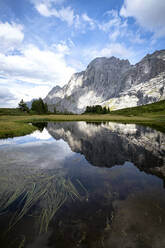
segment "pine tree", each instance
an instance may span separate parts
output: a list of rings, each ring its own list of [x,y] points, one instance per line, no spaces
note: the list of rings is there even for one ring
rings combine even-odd
[[[27,105],[23,100],[23,98],[18,105],[19,109],[24,112],[29,112],[29,107],[28,109]]]
[[[39,114],[46,113],[48,112],[48,108],[47,104],[43,102],[42,98],[37,99],[39,100],[34,100],[32,103],[32,108],[31,109]]]

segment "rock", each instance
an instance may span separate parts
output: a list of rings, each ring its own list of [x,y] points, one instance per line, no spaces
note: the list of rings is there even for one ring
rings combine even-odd
[[[62,88],[57,86],[52,89],[44,100],[52,111],[55,106],[60,111],[64,112],[65,111],[77,113],[81,113],[85,111],[86,106],[95,105],[99,104],[108,107],[112,110],[142,105],[165,99],[165,50],[161,50],[147,55],[138,63],[134,65],[131,65],[128,60],[123,60],[113,57],[107,58],[103,57],[94,59],[87,67],[85,71],[73,74],[67,85]]]

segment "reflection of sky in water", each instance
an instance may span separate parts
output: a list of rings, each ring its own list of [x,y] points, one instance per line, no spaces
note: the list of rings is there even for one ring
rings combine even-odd
[[[13,164],[15,168],[21,168],[18,166],[23,166],[27,168],[50,169],[58,169],[60,168],[67,172],[69,177],[77,178],[91,189],[99,186],[102,187],[102,182],[108,180],[110,184],[114,187],[116,191],[120,191],[124,193],[121,194],[127,194],[129,187],[133,189],[145,183],[145,181],[149,183],[149,185],[162,185],[162,181],[155,176],[146,174],[145,172],[142,172],[130,162],[126,162],[120,165],[115,165],[111,168],[103,168],[98,166],[94,166],[84,156],[78,152],[74,152],[71,150],[72,144],[77,145],[78,141],[76,141],[70,133],[66,130],[67,134],[70,138],[71,142],[64,141],[62,137],[58,138],[52,137],[45,127],[42,132],[38,130],[29,135],[24,136],[20,137],[16,137],[11,139],[0,140],[0,153],[1,165],[9,166]],[[59,134],[58,128],[54,130]],[[81,128],[83,123],[80,123]],[[80,138],[78,134],[77,139]],[[85,130],[88,128],[85,126]],[[95,130],[93,126],[93,132]],[[103,158],[105,154],[102,154]],[[62,128],[62,133],[64,130]],[[62,136],[65,137],[65,134]]]
[[[17,137],[12,139],[0,140],[0,156],[1,188],[0,192],[1,200],[4,200],[4,192],[9,194],[20,187],[27,189],[34,179],[37,190],[40,185],[40,181],[53,176],[60,175],[70,180],[81,196],[81,200],[78,199],[65,205],[52,220],[50,228],[51,232],[37,237],[34,230],[29,229],[29,216],[24,218],[18,225],[18,229],[15,230],[16,235],[26,233],[27,229],[33,239],[32,244],[29,244],[29,248],[35,247],[36,248],[55,247],[56,243],[54,240],[59,234],[61,238],[61,243],[66,245],[60,246],[60,240],[56,247],[71,247],[73,248],[80,244],[84,237],[86,238],[86,243],[93,242],[90,247],[100,248],[100,241],[96,244],[96,239],[104,241],[104,247],[107,248],[111,247],[122,248],[150,247],[151,242],[157,242],[154,248],[164,248],[165,240],[164,236],[165,224],[165,217],[163,209],[165,208],[165,192],[163,186],[163,180],[154,175],[148,174],[144,171],[150,172],[146,167],[134,166],[135,160],[143,153],[145,162],[150,156],[146,157],[144,152],[146,147],[150,151],[148,147],[148,140],[145,144],[145,133],[133,126],[124,126],[120,124],[113,124],[98,126],[82,122],[80,123],[49,123],[46,130],[45,128],[42,132],[38,131],[23,137]],[[41,197],[35,208],[30,210],[35,217],[30,225],[35,226],[34,223],[37,219],[35,210],[40,213],[41,209],[46,210],[48,198]],[[157,139],[158,133],[148,132],[147,137],[151,139],[150,144],[155,144],[153,141],[160,143],[161,139]],[[130,146],[126,146],[130,142],[132,145],[132,154],[138,156],[132,156],[132,163],[127,161],[126,156],[130,159]],[[105,164],[109,165],[113,158],[112,154],[116,156],[114,160],[120,163],[113,162],[111,168],[104,167]],[[47,247],[48,240],[51,235],[53,242]],[[47,196],[51,196],[52,191],[48,187]],[[145,246],[141,246],[141,236],[143,241],[146,240]],[[69,246],[68,243],[74,239],[74,246]],[[139,145],[143,146],[143,150],[139,150]],[[153,146],[154,151],[159,146]],[[119,146],[122,141],[124,146]],[[122,155],[122,159],[118,159]],[[0,229],[2,225],[0,221]],[[159,239],[161,239],[162,247]]]
[[[49,141],[49,142],[54,140],[45,128],[44,129],[42,132],[38,131],[38,130],[29,135],[27,135],[19,137],[4,139],[0,139],[0,148],[4,146],[8,146],[24,144],[37,142],[41,140]]]
[[[36,131],[32,134],[21,137],[18,137],[11,139],[0,140],[0,152],[1,162],[8,165],[13,163],[18,165],[23,164],[23,165],[27,164],[29,166],[33,166],[43,168],[57,168],[63,166],[66,160],[73,156],[73,153],[67,143],[61,139],[57,141],[50,135],[45,128],[42,132]]]

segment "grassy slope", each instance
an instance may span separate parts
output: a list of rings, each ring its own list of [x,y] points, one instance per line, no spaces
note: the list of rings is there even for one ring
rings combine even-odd
[[[27,115],[29,114],[21,115],[7,115],[7,113],[0,115],[0,138],[18,136],[30,133],[37,128],[28,124],[29,122],[52,121],[89,121],[93,122],[100,121],[114,121],[124,123],[133,123],[145,125],[149,126],[161,131],[165,132],[165,101],[160,101],[160,102],[143,106],[132,108],[123,109],[123,110],[114,111],[110,114],[102,115],[93,114],[89,115]]]
[[[137,116],[147,114],[151,115],[152,113],[152,115],[157,114],[161,114],[165,115],[165,100],[164,100],[154,103],[141,106],[129,108],[122,109],[114,111],[111,113],[114,114],[124,115],[131,116],[129,115]]]

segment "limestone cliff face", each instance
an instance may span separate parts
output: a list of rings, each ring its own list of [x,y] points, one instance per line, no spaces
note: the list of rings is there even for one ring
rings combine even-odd
[[[131,65],[128,60],[121,60],[114,57],[108,58],[96,58],[90,63],[85,71],[73,74],[67,85],[62,88],[58,86],[54,87],[49,93],[45,99],[51,110],[53,110],[54,106],[61,111],[67,111],[77,113],[82,113],[85,109],[87,105],[93,105],[100,104],[108,107],[112,109],[118,109],[150,103],[165,99],[165,50],[160,50],[150,55],[146,55],[140,62],[135,65]]]

